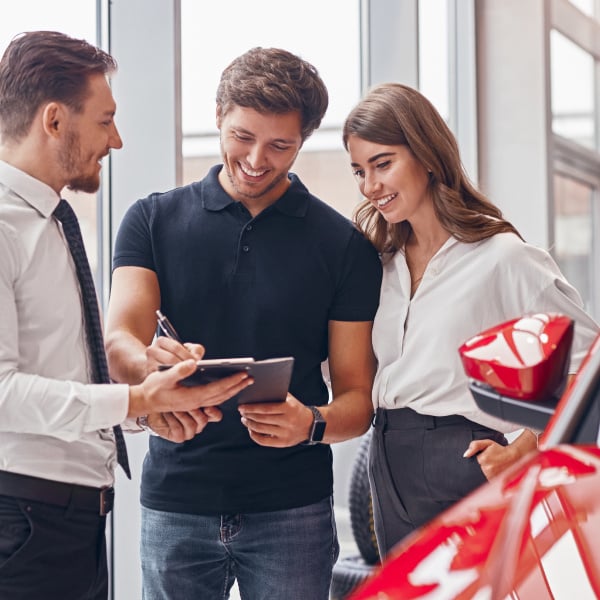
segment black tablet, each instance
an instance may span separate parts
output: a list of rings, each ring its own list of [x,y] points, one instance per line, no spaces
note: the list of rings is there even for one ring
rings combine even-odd
[[[256,361],[252,358],[212,359],[197,361],[197,368],[196,372],[180,381],[181,385],[188,386],[203,385],[241,371],[245,371],[254,379],[254,383],[243,390],[235,397],[238,403],[276,402],[285,400],[289,387],[294,361],[294,357],[282,357]],[[161,369],[168,368],[168,366],[161,366]]]

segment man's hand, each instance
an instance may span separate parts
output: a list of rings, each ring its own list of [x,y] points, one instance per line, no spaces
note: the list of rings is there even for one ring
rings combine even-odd
[[[467,458],[475,456],[486,478],[490,480],[497,475],[512,465],[529,452],[537,448],[537,436],[529,430],[524,430],[522,434],[507,446],[503,446],[489,439],[477,440],[472,441],[469,445],[463,456]]]
[[[135,417],[154,413],[187,412],[206,407],[219,405],[252,384],[253,380],[244,372],[237,373],[216,381],[203,385],[188,387],[180,385],[179,381],[196,371],[196,360],[189,359],[176,364],[169,369],[151,373],[141,384],[130,386],[128,417]]]
[[[202,431],[209,422],[219,422],[222,418],[222,413],[217,407],[205,407],[207,408],[183,412],[152,413],[148,415],[148,424],[153,431],[158,435],[172,442],[179,443],[191,439]]]
[[[205,349],[202,345],[198,344],[188,343],[182,344],[175,340],[164,336],[158,336],[153,341],[151,345],[146,348],[146,352],[147,374],[158,370],[159,365],[172,365],[188,359],[200,360],[204,357]]]
[[[280,448],[294,446],[307,439],[313,420],[313,415],[310,409],[299,401],[292,395],[288,393],[286,400],[281,402],[241,404],[238,409],[242,417],[241,421],[248,429],[251,439],[260,445]]]

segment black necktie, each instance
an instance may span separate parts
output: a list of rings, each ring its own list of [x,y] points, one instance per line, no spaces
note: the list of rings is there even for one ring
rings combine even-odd
[[[82,295],[87,338],[93,367],[93,382],[98,383],[110,383],[99,312],[97,296],[78,221],[73,209],[66,200],[61,199],[53,214],[62,223],[63,231],[74,261]],[[117,460],[127,475],[131,479],[126,446],[122,430],[119,424],[113,427],[117,451]]]

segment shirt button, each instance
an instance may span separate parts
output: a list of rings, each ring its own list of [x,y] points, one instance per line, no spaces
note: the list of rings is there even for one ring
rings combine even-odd
[[[250,231],[254,228],[253,227],[252,225],[248,225],[246,228],[246,231]]]
[[[246,245],[242,247],[242,249],[244,252],[248,252],[250,248],[248,248],[250,247]]]

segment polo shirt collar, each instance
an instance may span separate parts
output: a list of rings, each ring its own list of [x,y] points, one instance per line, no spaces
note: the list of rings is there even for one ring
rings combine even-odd
[[[286,191],[271,207],[286,215],[300,218],[305,216],[308,209],[310,195],[307,189],[300,180],[294,173],[288,173],[291,183]],[[225,191],[218,180],[218,175],[223,165],[215,165],[211,169],[203,181],[202,197],[203,207],[208,210],[213,211],[219,211],[224,209],[235,202]]]
[[[57,206],[60,198],[52,188],[45,183],[37,179],[6,162],[0,160],[0,183],[4,184],[46,218],[50,217],[52,213]]]

